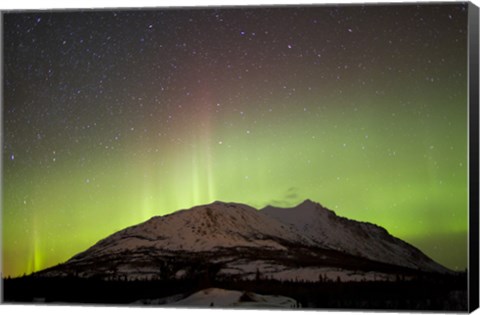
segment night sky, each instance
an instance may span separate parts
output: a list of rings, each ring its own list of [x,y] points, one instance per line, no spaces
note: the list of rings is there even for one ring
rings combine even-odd
[[[467,6],[461,3],[440,5],[344,6],[161,10],[9,13],[4,15],[3,184],[3,275],[17,276],[63,262],[114,232],[152,217],[217,200],[245,203],[260,208],[267,205],[292,206],[309,197],[343,216],[382,225],[392,234],[414,244],[431,257],[450,268],[463,270],[467,263]]]

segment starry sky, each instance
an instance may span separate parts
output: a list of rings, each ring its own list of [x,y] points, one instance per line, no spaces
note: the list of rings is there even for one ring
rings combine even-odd
[[[155,216],[218,200],[244,203],[260,208],[267,205],[294,206],[308,197],[335,211],[339,215],[381,225],[394,235],[408,241],[448,268],[464,270],[467,263],[467,132],[467,5],[462,3],[429,5],[307,6],[248,8],[197,8],[193,9],[13,12],[4,14],[3,141],[3,183],[2,187],[3,275],[18,276],[63,262],[113,232]]]

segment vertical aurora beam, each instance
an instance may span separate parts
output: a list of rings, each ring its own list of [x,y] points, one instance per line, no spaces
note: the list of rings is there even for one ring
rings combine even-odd
[[[30,274],[37,271],[42,270],[45,266],[43,260],[43,254],[46,250],[42,247],[40,234],[38,230],[37,218],[34,216],[32,227],[31,236],[31,240],[30,244],[31,244],[29,255],[30,257],[27,264],[26,269],[26,274]]]
[[[192,160],[192,168],[191,172],[192,176],[192,188],[193,204],[207,203],[215,200],[215,188],[213,168],[213,153],[212,142],[214,141],[215,133],[213,120],[215,115],[214,110],[215,102],[212,95],[210,86],[202,86],[194,93],[198,95],[195,102],[187,105],[195,111],[197,119],[196,123],[186,126],[181,133],[187,140],[186,146],[190,147],[189,153]]]

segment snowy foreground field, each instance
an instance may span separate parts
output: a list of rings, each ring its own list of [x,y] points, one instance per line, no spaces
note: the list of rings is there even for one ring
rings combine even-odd
[[[216,288],[209,288],[195,293],[183,299],[167,304],[173,306],[186,306],[209,307],[231,307],[254,308],[294,308],[298,307],[298,303],[294,299],[282,296],[278,296],[262,295],[249,292],[244,292],[233,290],[227,290]]]

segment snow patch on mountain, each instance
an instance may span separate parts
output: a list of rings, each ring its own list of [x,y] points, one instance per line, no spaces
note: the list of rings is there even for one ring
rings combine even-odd
[[[269,279],[283,281],[321,282],[334,282],[338,281],[345,282],[376,281],[396,281],[398,276],[397,274],[373,271],[354,270],[329,267],[296,267],[286,266],[270,261],[259,260],[253,261],[242,260],[230,263],[219,271],[218,275],[223,276],[238,276],[244,280]]]

